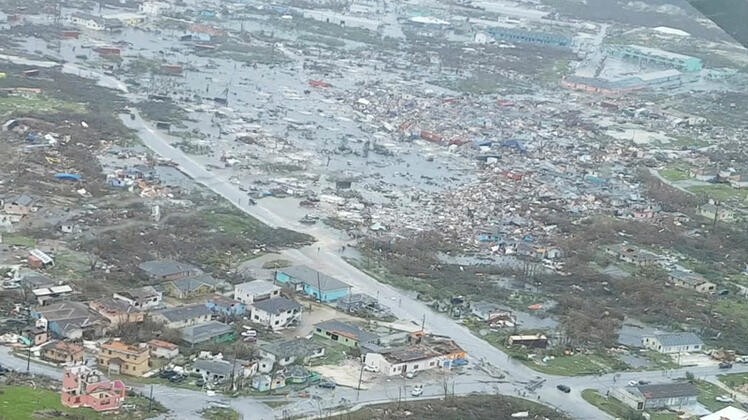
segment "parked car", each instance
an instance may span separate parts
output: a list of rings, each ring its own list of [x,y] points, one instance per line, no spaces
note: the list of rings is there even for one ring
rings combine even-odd
[[[416,376],[416,372],[414,371],[407,371],[405,377],[408,379],[412,379]]]
[[[173,370],[163,370],[159,372],[158,377],[164,379],[169,379],[177,374],[178,373]]]
[[[336,387],[336,383],[328,380],[324,380],[319,382],[318,386],[322,388],[331,389],[335,389]]]
[[[643,380],[639,380],[638,383],[640,385],[645,385],[650,384],[650,381]]]
[[[412,390],[411,393],[412,396],[417,397],[421,396],[423,393],[423,385],[422,385],[418,384],[420,385],[415,385]]]
[[[734,401],[734,399],[726,395],[721,395],[723,396],[719,396],[715,397],[715,400],[719,402],[728,403],[733,403]]]
[[[377,373],[379,372],[379,368],[377,366],[365,365],[364,364],[363,370],[369,372]]]
[[[195,385],[199,387],[203,387],[205,384],[206,383],[204,379],[202,378],[200,378],[196,380]]]
[[[635,386],[639,384],[638,381],[634,380],[630,380],[628,383],[629,386]]]
[[[557,389],[565,393],[570,393],[571,390],[569,386],[561,384],[559,384],[558,386],[557,384]]]
[[[717,366],[721,369],[728,369],[733,367],[733,364],[730,362],[722,362]]]
[[[173,383],[178,383],[184,381],[185,378],[186,377],[180,374],[175,374],[169,378],[169,381]]]

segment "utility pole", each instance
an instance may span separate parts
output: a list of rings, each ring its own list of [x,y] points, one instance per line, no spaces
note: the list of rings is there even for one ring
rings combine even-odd
[[[360,371],[357,389],[356,401],[357,400],[358,402],[360,393],[361,387],[362,379],[364,368],[364,360],[362,360],[362,363]]]
[[[26,373],[29,374],[30,372],[30,362],[31,350],[30,346],[27,350],[27,358]]]
[[[151,384],[150,388],[150,392],[148,408],[148,413],[150,413],[152,409],[153,397],[153,384]]]

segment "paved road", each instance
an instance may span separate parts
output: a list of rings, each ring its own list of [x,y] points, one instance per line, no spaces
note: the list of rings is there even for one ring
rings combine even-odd
[[[180,150],[172,147],[162,135],[141,118],[137,111],[132,110],[135,119],[123,118],[124,124],[136,130],[144,144],[162,157],[170,159],[177,164],[182,172],[214,191],[244,211],[270,226],[287,228],[305,232],[315,235],[319,241],[312,246],[297,250],[287,250],[283,253],[291,258],[343,279],[354,287],[355,291],[375,296],[379,295],[381,300],[390,302],[393,313],[400,318],[419,322],[426,315],[425,327],[431,332],[452,337],[467,351],[473,360],[481,359],[501,368],[511,377],[525,380],[538,376],[537,372],[510,358],[492,345],[472,334],[469,330],[452,319],[433,311],[429,307],[398,289],[384,285],[347,263],[338,251],[343,243],[341,239],[325,233],[323,229],[315,227],[307,228],[265,208],[260,200],[257,205],[248,205],[245,193],[227,180],[209,171]],[[603,419],[608,417],[605,413],[573,396],[559,395],[555,393],[544,393],[541,397],[544,401],[575,415],[579,418]],[[546,379],[556,379],[546,375]]]
[[[161,418],[197,418],[199,412],[210,406],[210,402],[218,400],[225,401],[239,412],[244,413],[246,418],[262,420],[271,420],[275,418],[273,411],[269,406],[252,398],[228,399],[221,397],[211,397],[204,393],[197,390],[191,390],[180,388],[174,388],[159,384],[153,384],[153,397],[170,410],[170,414],[162,416]],[[26,372],[27,364],[26,360],[13,355],[9,348],[0,346],[0,365],[10,368],[19,372]],[[62,376],[62,369],[60,368],[32,361],[29,365],[29,373],[49,377],[60,380]],[[131,386],[135,390],[147,396],[150,392],[150,386],[134,384],[125,380],[126,384]],[[251,414],[250,418],[246,416]]]

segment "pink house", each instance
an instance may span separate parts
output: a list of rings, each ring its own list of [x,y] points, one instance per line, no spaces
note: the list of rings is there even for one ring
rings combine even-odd
[[[124,383],[119,380],[110,381],[105,379],[102,379],[100,373],[86,366],[65,367],[61,395],[61,401],[63,405],[74,408],[83,407],[89,407],[99,412],[119,409],[125,399],[126,393],[126,388]]]

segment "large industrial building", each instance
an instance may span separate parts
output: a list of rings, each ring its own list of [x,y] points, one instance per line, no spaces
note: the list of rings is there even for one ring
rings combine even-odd
[[[567,36],[559,34],[522,30],[509,28],[492,28],[487,30],[496,40],[504,40],[512,42],[519,42],[567,48],[572,46],[572,39]]]
[[[702,60],[699,58],[658,49],[634,45],[624,45],[620,46],[609,46],[606,51],[612,56],[641,65],[655,66],[667,68],[674,68],[683,72],[698,72],[702,70],[703,66]]]
[[[571,89],[606,95],[616,95],[637,90],[649,88],[652,89],[670,87],[676,87],[696,80],[699,76],[688,73],[684,73],[673,69],[640,74],[633,76],[627,76],[615,78],[598,78],[574,76],[568,76],[561,81],[561,86]]]

